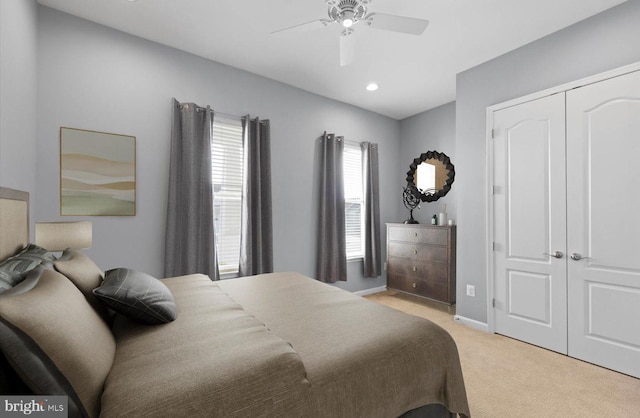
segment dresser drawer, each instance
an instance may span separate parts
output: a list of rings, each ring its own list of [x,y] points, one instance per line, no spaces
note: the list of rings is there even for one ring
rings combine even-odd
[[[444,263],[448,263],[448,251],[446,247],[442,247],[407,243],[393,241],[395,242],[389,242],[388,247],[388,257],[397,257],[408,258],[414,260],[427,261],[431,262]]]
[[[412,278],[413,277],[432,281],[440,283],[448,283],[448,264],[440,264],[401,259],[394,257],[389,257],[387,267],[389,275],[395,275]]]
[[[445,246],[448,244],[449,228],[445,227],[425,228],[414,227],[394,226],[388,226],[388,241],[398,241],[429,244]]]
[[[444,283],[433,282],[427,279],[412,277],[406,277],[398,275],[390,274],[388,276],[388,287],[394,289],[409,293],[414,294],[432,299],[443,302],[448,302],[450,298],[448,286]]]

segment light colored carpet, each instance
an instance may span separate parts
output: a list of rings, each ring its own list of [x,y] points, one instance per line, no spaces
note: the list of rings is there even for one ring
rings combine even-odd
[[[640,417],[640,380],[503,336],[485,333],[455,322],[452,316],[443,305],[391,291],[366,296],[371,300],[413,315],[426,318],[446,329],[453,337],[458,346],[472,418],[519,418],[574,417],[615,418]]]

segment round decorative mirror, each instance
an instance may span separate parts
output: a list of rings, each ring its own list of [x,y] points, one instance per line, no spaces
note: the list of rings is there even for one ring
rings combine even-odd
[[[455,169],[449,158],[446,154],[435,151],[429,151],[420,155],[420,157],[414,159],[407,174],[407,182],[416,187],[412,190],[417,193],[421,200],[425,202],[437,201],[441,197],[445,196],[450,190],[455,177]]]

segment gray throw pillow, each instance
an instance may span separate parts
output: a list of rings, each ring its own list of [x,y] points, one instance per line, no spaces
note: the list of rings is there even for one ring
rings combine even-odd
[[[125,268],[117,268],[106,272],[101,286],[93,290],[94,295],[109,308],[137,322],[145,324],[161,324],[173,321],[177,317],[175,300],[168,287],[159,280],[145,273]]]
[[[54,254],[45,249],[34,244],[28,244],[20,253],[7,259],[0,264],[0,293],[4,290],[9,289],[22,281],[30,271],[45,261],[52,261],[56,258]]]

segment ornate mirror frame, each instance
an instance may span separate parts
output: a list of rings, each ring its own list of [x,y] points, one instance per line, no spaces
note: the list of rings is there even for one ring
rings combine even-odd
[[[447,194],[451,188],[455,177],[455,169],[449,158],[446,154],[435,151],[428,151],[420,155],[420,157],[414,159],[407,174],[406,181],[413,186],[414,193],[417,193],[422,202],[427,202],[436,201]],[[436,160],[443,163],[447,172],[447,177],[444,185],[441,189],[434,193],[424,193],[419,191],[415,185],[415,181],[414,181],[417,168],[422,163],[429,160]]]

